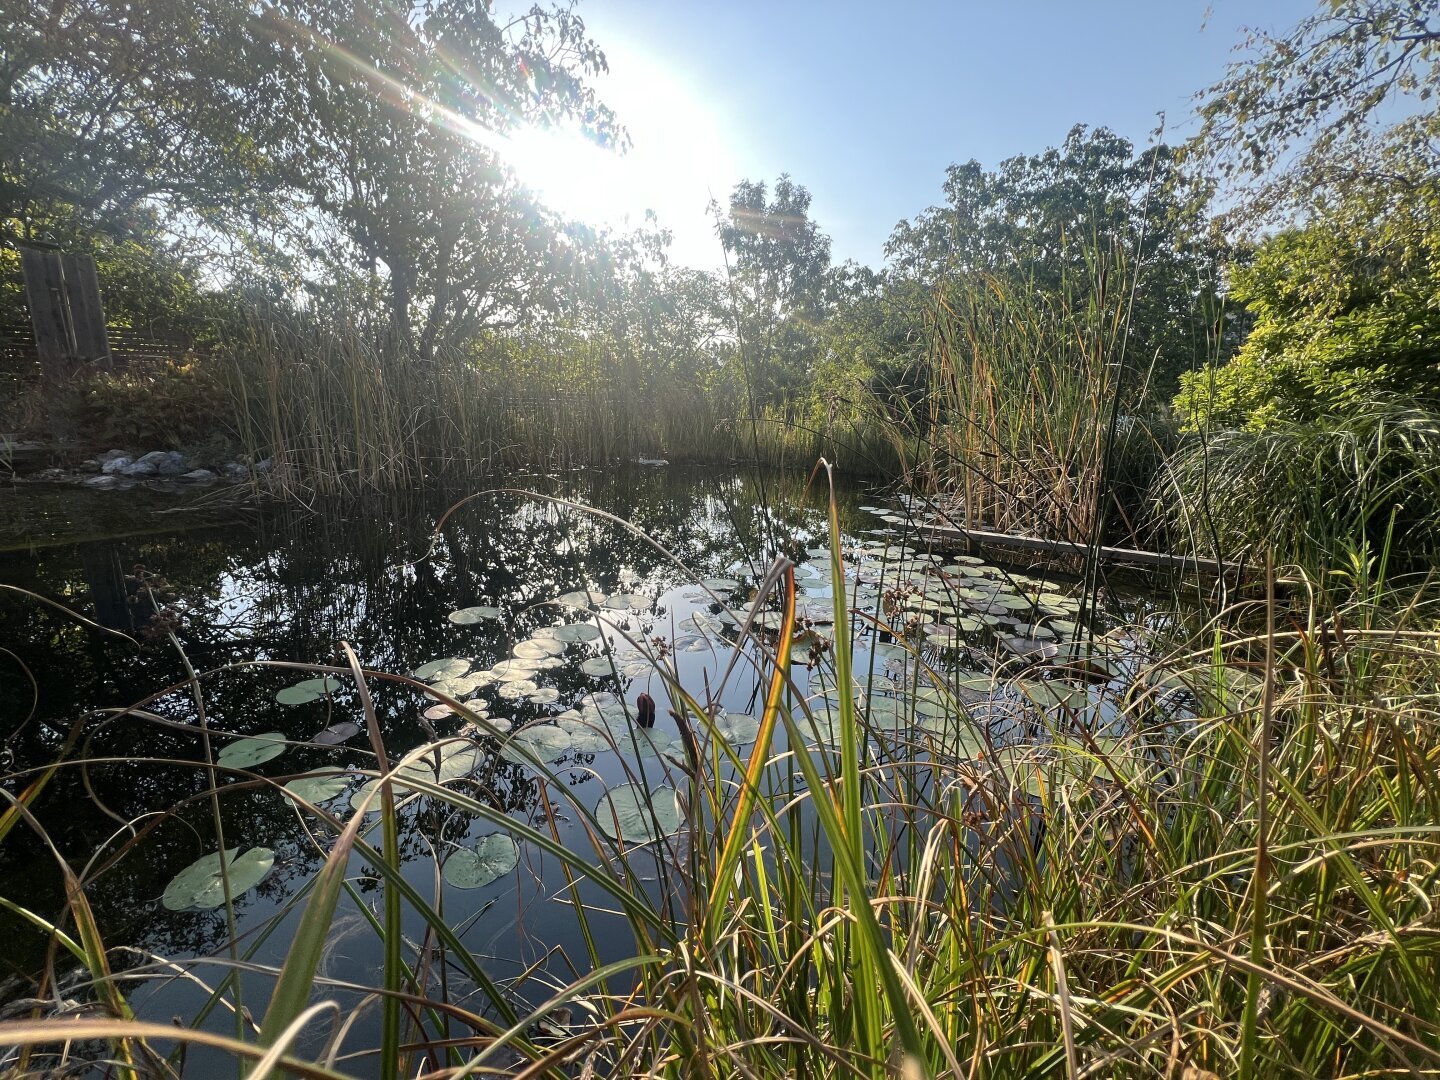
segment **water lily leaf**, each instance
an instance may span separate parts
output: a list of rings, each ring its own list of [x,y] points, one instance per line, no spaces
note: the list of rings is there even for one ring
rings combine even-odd
[[[565,643],[559,640],[544,638],[533,638],[528,640],[517,643],[512,651],[515,658],[539,660],[549,656],[557,656],[565,651]]]
[[[275,695],[275,702],[286,705],[293,705],[306,703],[316,700],[322,696],[320,691],[302,684],[298,684],[280,690]]]
[[[705,578],[701,583],[705,588],[713,592],[726,592],[740,588],[740,582],[736,579],[725,577]]]
[[[753,742],[759,731],[759,720],[754,716],[744,713],[734,713],[724,712],[714,721],[714,731],[733,746],[742,746]]]
[[[282,732],[274,731],[257,736],[239,739],[224,746],[217,755],[216,764],[223,767],[244,769],[271,760],[284,752],[286,748],[285,736]]]
[[[221,853],[217,851],[200,858],[176,875],[165,888],[162,898],[163,907],[175,911],[196,909],[205,911],[224,904],[225,888],[221,871]],[[233,898],[255,887],[270,873],[274,863],[274,851],[264,847],[252,847],[241,854],[236,846],[225,851],[225,874],[229,880],[229,891]]]
[[[511,736],[501,748],[500,755],[506,760],[521,764],[532,764],[533,760],[553,761],[574,749],[571,733],[563,728],[549,723],[532,725],[522,729]]]
[[[623,715],[617,719],[587,714],[579,718],[561,718],[556,721],[557,727],[568,735],[570,748],[583,753],[594,753],[610,749],[616,740],[613,732],[620,731],[623,739]]]
[[[594,625],[583,623],[576,623],[553,628],[554,638],[559,641],[569,643],[585,642],[598,639],[601,635],[600,629]]]
[[[644,844],[679,831],[683,818],[679,793],[668,787],[651,788],[649,796],[641,785],[629,784],[613,789],[601,797],[595,808],[595,816],[602,831],[611,838],[627,842]]]
[[[456,679],[466,674],[470,669],[472,665],[471,661],[461,658],[441,658],[422,665],[414,670],[413,674],[415,678],[424,681],[437,681],[443,679]]]
[[[613,610],[628,610],[638,612],[642,612],[650,610],[654,602],[650,597],[635,593],[622,593],[611,596],[604,601],[602,607]]]
[[[604,655],[590,658],[580,664],[580,671],[589,676],[598,678],[608,676],[612,673],[612,658]]]
[[[304,775],[286,783],[283,787],[297,797],[313,804],[319,804],[335,797],[347,786],[349,778],[346,774],[323,770]]]
[[[502,683],[497,692],[500,697],[507,700],[517,700],[538,691],[538,687],[536,683],[530,680],[515,680]]]
[[[530,658],[517,658],[499,662],[492,667],[490,671],[497,681],[504,682],[522,681],[528,679],[535,671],[539,670],[539,662]]]
[[[354,736],[360,729],[358,724],[350,721],[341,721],[326,727],[311,737],[310,742],[320,745],[339,745]]]
[[[528,696],[530,701],[534,704],[550,704],[560,700],[560,691],[552,687],[543,687],[530,692]]]
[[[518,866],[519,846],[511,836],[497,832],[481,837],[473,848],[461,848],[450,853],[445,860],[442,876],[446,882],[456,888],[471,889],[483,887],[511,873]]]
[[[584,608],[594,605],[604,604],[608,596],[604,593],[592,590],[588,591],[582,590],[576,590],[562,595],[553,602],[559,605],[571,608]]]
[[[311,691],[317,694],[332,693],[340,689],[343,685],[340,679],[332,676],[327,676],[320,678],[308,679],[295,684],[295,689],[302,689]]]
[[[472,625],[487,620],[498,620],[502,614],[501,610],[497,607],[485,605],[478,605],[455,610],[449,613],[447,617],[449,621],[458,625]]]

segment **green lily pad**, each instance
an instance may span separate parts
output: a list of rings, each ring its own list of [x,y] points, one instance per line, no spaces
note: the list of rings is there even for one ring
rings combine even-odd
[[[552,639],[530,639],[516,644],[512,650],[514,657],[522,659],[542,659],[548,656],[559,655],[564,652],[565,643]]]
[[[740,582],[736,579],[724,577],[705,578],[701,583],[706,589],[715,592],[726,592],[740,588]]]
[[[245,769],[273,759],[286,750],[285,736],[282,732],[274,731],[257,736],[239,739],[221,748],[216,759],[217,765],[229,768]]]
[[[638,612],[649,611],[655,602],[650,597],[634,593],[622,593],[611,596],[604,601],[602,606],[612,610],[628,610]]]
[[[541,666],[537,660],[529,658],[517,658],[497,663],[489,670],[498,682],[511,682],[527,680]]]
[[[604,603],[608,597],[604,592],[577,590],[562,595],[553,602],[559,605],[570,608],[583,608]]]
[[[553,628],[553,635],[556,640],[568,643],[573,643],[597,640],[601,635],[600,628],[587,623],[574,623]]]
[[[734,746],[746,745],[753,742],[758,735],[760,723],[757,718],[749,714],[724,712],[714,721],[714,732]]]
[[[294,705],[307,703],[318,699],[322,696],[322,692],[302,684],[283,688],[275,694],[274,701],[286,705]]]
[[[317,694],[332,693],[340,689],[343,684],[341,680],[333,676],[327,676],[319,678],[308,679],[295,684],[295,689],[303,689],[311,691]]]
[[[558,701],[561,697],[559,690],[552,687],[543,687],[530,692],[528,696],[529,701],[534,704],[550,704]]]
[[[669,787],[652,788],[648,794],[640,785],[628,784],[611,790],[601,797],[595,808],[595,816],[602,831],[610,838],[632,843],[644,844],[678,832],[684,819],[679,794]]]
[[[612,659],[604,655],[590,658],[581,663],[580,671],[589,676],[598,678],[608,676],[612,673]]]
[[[225,902],[225,889],[221,868],[221,854],[217,851],[201,857],[174,877],[165,888],[162,898],[163,907],[173,911],[214,909]],[[252,847],[241,854],[236,846],[225,851],[225,874],[228,878],[230,895],[234,898],[256,886],[270,873],[274,863],[274,851],[264,847]]]
[[[299,777],[285,784],[283,788],[298,798],[313,804],[325,802],[335,797],[347,786],[349,779],[347,775],[326,770],[322,770]]]
[[[449,621],[458,625],[472,625],[487,620],[498,620],[502,614],[501,610],[497,607],[485,605],[478,605],[455,610],[449,613],[447,617]]]
[[[467,673],[472,665],[471,661],[461,658],[441,658],[419,666],[414,671],[414,677],[423,681],[435,681],[443,679],[457,679]]]
[[[536,760],[544,762],[553,761],[574,749],[571,731],[556,725],[547,723],[528,726],[513,734],[501,748],[500,755],[506,760],[521,764],[530,765]]]
[[[456,888],[467,889],[481,888],[511,873],[518,866],[519,846],[511,836],[497,832],[481,837],[474,848],[461,848],[450,853],[445,860],[442,876],[446,882]]]

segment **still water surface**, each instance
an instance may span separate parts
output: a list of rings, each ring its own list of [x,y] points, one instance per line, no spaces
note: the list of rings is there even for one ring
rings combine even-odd
[[[224,908],[174,910],[161,900],[176,875],[216,848],[197,707],[172,630],[200,677],[214,753],[244,737],[280,733],[285,749],[252,769],[280,781],[314,770],[374,770],[354,680],[338,677],[330,694],[303,685],[315,675],[253,661],[344,664],[339,643],[348,642],[367,670],[416,675],[471,707],[459,716],[412,686],[376,681],[371,688],[386,750],[393,755],[444,738],[465,737],[464,752],[438,779],[581,853],[595,847],[571,800],[589,808],[626,784],[684,789],[685,757],[670,678],[711,711],[738,754],[747,754],[763,696],[764,662],[735,626],[753,610],[762,643],[776,603],[755,590],[777,553],[796,561],[808,634],[793,650],[795,694],[815,706],[814,744],[833,747],[834,670],[826,653],[833,595],[824,500],[798,477],[763,477],[721,470],[609,469],[508,480],[559,502],[510,491],[479,495],[444,517],[448,500],[387,500],[283,518],[225,506],[176,510],[169,496],[18,494],[13,535],[0,559],[0,581],[36,591],[136,637],[140,648],[13,597],[0,604],[0,639],[15,655],[0,674],[9,770],[35,769],[53,759],[81,717],[89,717],[72,755],[89,763],[61,771],[39,805],[38,818],[72,866],[85,869],[91,901],[120,968],[228,954]],[[876,614],[886,629],[862,633],[855,656],[873,731],[943,737],[956,709],[928,683],[976,678],[1075,628],[1074,586],[907,547],[901,524],[873,512],[896,506],[878,493],[838,493],[850,572],[844,584],[850,605]],[[423,796],[405,803],[401,841],[408,881],[431,899],[491,979],[512,985],[516,1004],[541,1001],[554,986],[637,950],[626,921],[595,914],[595,957],[580,932],[559,861],[533,844],[509,845],[493,823]],[[236,900],[241,960],[278,966],[295,929],[300,896],[321,863],[330,834],[273,785],[258,785],[222,772],[220,809],[227,845],[273,851],[273,870]],[[382,950],[364,909],[379,910],[380,883],[359,857],[326,951],[325,974],[352,1005],[378,978]],[[14,835],[0,854],[5,897],[51,918],[64,906],[53,858],[30,836]],[[44,934],[1,913],[7,998],[28,995],[51,956]],[[668,905],[666,870],[690,843],[709,844],[703,820],[665,841],[632,851],[633,887]],[[151,979],[130,989],[138,1010],[147,1017],[193,1016],[206,996],[195,980]],[[322,805],[344,818],[365,777],[336,780]],[[1014,702],[989,702],[992,737],[1023,718]],[[640,694],[660,703],[654,733],[634,734]],[[259,973],[244,980],[246,1002],[261,1010],[270,981]],[[423,920],[406,921],[407,948],[430,944]],[[221,964],[202,960],[188,969],[208,984],[222,976]],[[465,1000],[468,974],[449,972],[451,999]],[[582,888],[580,899],[602,913],[615,899]],[[485,884],[464,888],[464,859]],[[234,1030],[217,1009],[206,1026]],[[597,507],[628,526],[571,504]]]

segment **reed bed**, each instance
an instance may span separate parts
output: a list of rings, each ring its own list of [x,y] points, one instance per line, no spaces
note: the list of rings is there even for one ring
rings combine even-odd
[[[783,609],[778,636],[755,635],[766,692],[756,748],[742,759],[721,740],[691,741],[680,776],[690,832],[652,846],[615,843],[561,777],[534,763],[558,812],[584,822],[590,850],[569,850],[555,830],[522,825],[477,794],[398,775],[408,761],[385,746],[367,687],[411,680],[345,663],[311,670],[347,680],[359,691],[379,788],[381,834],[305,803],[325,865],[286,905],[299,927],[266,1001],[235,999],[238,971],[267,972],[233,947],[211,960],[213,1008],[233,1008],[235,1034],[135,1020],[124,992],[135,980],[170,976],[168,964],[119,972],[88,911],[86,880],[116,857],[80,865],[50,846],[50,860],[70,884],[65,912],[27,914],[87,976],[63,984],[92,1003],[79,1017],[18,1019],[0,1025],[10,1075],[76,1068],[87,1053],[117,1075],[172,1076],[185,1045],[227,1052],[246,1075],[872,1077],[1379,1077],[1440,1071],[1440,941],[1433,903],[1440,880],[1440,632],[1428,593],[1398,590],[1369,561],[1283,601],[1274,593],[1184,624],[1168,609],[1109,638],[1143,658],[1110,693],[1125,734],[1101,736],[1093,708],[1059,697],[1027,713],[1026,735],[998,746],[962,676],[915,653],[949,702],[950,733],[919,736],[876,727],[841,694],[838,747],[806,748],[810,712],[781,658],[795,627],[795,580],[783,559],[767,578]],[[634,943],[628,960],[591,966],[541,998],[490,976],[447,925],[439,889],[427,896],[401,873],[398,833],[402,804],[421,799],[482,819],[560,860],[580,937],[593,943],[600,906],[618,914]],[[386,956],[365,1007],[382,1014],[379,1043],[361,1046],[332,1003],[320,956],[334,916],[347,895],[366,910]],[[0,834],[40,827],[28,809],[51,772],[12,777]],[[705,694],[670,679],[668,690],[683,729],[704,736],[711,722]],[[843,599],[835,603],[835,683],[849,684],[854,634]],[[354,893],[349,876],[360,861],[378,875],[383,900],[373,906]],[[472,996],[448,1001],[435,971],[468,975]],[[843,578],[838,524],[832,504],[832,573]],[[227,769],[247,789],[286,781]],[[57,963],[38,996],[54,992],[63,965]],[[188,682],[201,705],[208,672]],[[1061,685],[1096,688],[1072,670]],[[420,920],[424,943],[401,931]],[[143,843],[148,823],[118,851]],[[200,798],[222,798],[213,779]]]

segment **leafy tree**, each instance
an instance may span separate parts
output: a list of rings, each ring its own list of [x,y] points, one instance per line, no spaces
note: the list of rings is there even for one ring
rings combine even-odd
[[[1257,429],[1353,412],[1379,397],[1400,395],[1433,409],[1440,404],[1440,180],[1419,154],[1387,153],[1369,182],[1352,184],[1343,194],[1328,193],[1313,204],[1309,225],[1280,233],[1261,244],[1252,262],[1233,271],[1233,294],[1253,315],[1255,327],[1231,362],[1187,376],[1176,404],[1185,425],[1192,429],[1218,425]]]
[[[720,237],[730,263],[731,295],[738,319],[738,333],[750,367],[749,378],[758,401],[778,401],[803,384],[814,363],[818,348],[817,326],[823,314],[827,276],[830,265],[830,240],[810,217],[810,191],[782,173],[770,191],[764,181],[740,181],[731,193],[727,215],[720,223]]]
[[[268,208],[274,184],[263,150],[274,124],[275,110],[263,108],[265,86],[259,74],[274,65],[273,49],[249,32],[251,9],[243,0],[162,0],[141,4],[119,0],[78,0],[54,4],[23,0],[0,0],[0,235],[13,240],[35,239],[77,225],[115,235],[147,229],[157,207],[229,219]]]
[[[1130,141],[1107,130],[1075,126],[1061,146],[1033,156],[1016,156],[990,171],[974,160],[949,167],[944,185],[945,202],[897,225],[885,249],[899,275],[932,286],[950,278],[995,276],[1058,296],[1086,281],[1104,286],[1106,294],[1090,298],[1120,317],[1132,303],[1128,275],[1139,277],[1133,299],[1131,357],[1154,366],[1155,382],[1168,394],[1180,372],[1188,370],[1218,348],[1220,249],[1207,225],[1208,188],[1180,169],[1173,149],[1162,144],[1139,152]]]
[[[1250,186],[1245,211],[1259,217],[1306,202],[1318,186],[1347,185],[1376,160],[1366,148],[1375,139],[1377,118],[1404,113],[1383,137],[1391,145],[1431,146],[1436,135],[1434,107],[1428,104],[1440,85],[1440,14],[1432,0],[1323,0],[1318,11],[1282,35],[1252,29],[1240,48],[1246,55],[1228,67],[1225,77],[1201,93],[1203,128],[1189,150],[1203,154],[1225,177]],[[1431,151],[1432,166],[1440,161]]]
[[[268,29],[285,50],[285,89],[293,119],[277,151],[298,194],[340,224],[358,265],[385,276],[394,335],[428,355],[443,341],[461,341],[486,326],[509,325],[556,308],[574,238],[517,183],[497,151],[497,137],[522,124],[575,123],[603,142],[622,137],[612,115],[583,80],[606,69],[603,55],[568,5],[532,8],[508,23],[499,22],[487,7],[463,0],[431,0],[419,5],[373,2],[360,7],[338,0],[285,0],[267,20]]]

